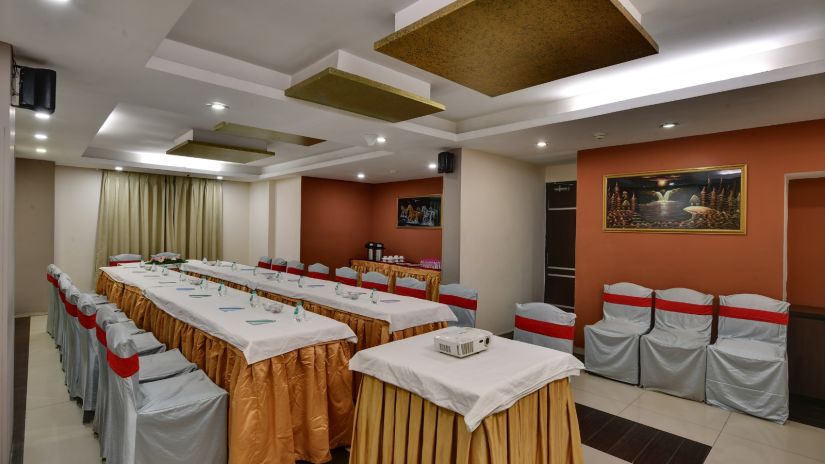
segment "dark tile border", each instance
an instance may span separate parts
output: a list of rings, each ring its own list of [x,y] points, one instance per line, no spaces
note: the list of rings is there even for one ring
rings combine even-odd
[[[14,333],[15,340],[14,347],[14,389],[13,426],[12,437],[11,464],[23,464],[25,425],[28,369],[30,326],[30,317],[24,317],[15,318]]]

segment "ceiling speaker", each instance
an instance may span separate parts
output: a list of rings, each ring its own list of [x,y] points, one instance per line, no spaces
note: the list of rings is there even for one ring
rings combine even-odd
[[[455,166],[455,155],[450,152],[440,152],[438,155],[438,173],[450,173],[454,172]]]
[[[17,107],[52,114],[55,110],[56,78],[56,72],[53,70],[19,66],[17,69],[19,73]]]

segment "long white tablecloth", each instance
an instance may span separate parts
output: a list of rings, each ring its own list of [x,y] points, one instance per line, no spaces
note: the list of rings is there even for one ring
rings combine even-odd
[[[462,359],[439,353],[434,347],[433,338],[437,335],[460,329],[453,326],[444,329],[359,351],[350,361],[350,369],[366,374],[416,394],[439,406],[461,414],[471,432],[489,415],[507,409],[520,399],[553,381],[578,374],[585,366],[570,354],[495,336],[491,340],[488,350]]]
[[[457,321],[456,317],[447,305],[431,301],[382,292],[378,292],[380,298],[378,303],[372,303],[369,298],[369,291],[362,288],[342,285],[343,289],[354,292],[365,292],[355,301],[335,294],[335,282],[304,277],[303,289],[298,286],[298,276],[282,273],[282,281],[278,282],[270,278],[274,276],[274,271],[258,269],[253,276],[253,266],[238,265],[236,270],[231,270],[231,263],[220,262],[215,265],[205,264],[199,261],[191,260],[180,267],[185,271],[189,271],[233,282],[254,289],[258,289],[291,298],[303,300],[367,317],[387,321],[391,332],[436,322]]]
[[[242,351],[249,364],[283,354],[307,346],[341,340],[346,340],[355,343],[358,339],[348,326],[332,319],[307,312],[304,321],[298,323],[294,317],[294,307],[262,298],[258,306],[251,308],[249,294],[227,287],[227,295],[218,296],[218,284],[209,283],[206,291],[191,283],[191,277],[183,282],[179,281],[180,274],[171,270],[167,276],[161,276],[159,272],[142,272],[136,267],[101,267],[113,280],[137,287],[160,309],[177,319],[225,341]],[[280,313],[272,313],[262,309],[265,303],[282,309]],[[246,321],[272,320],[276,322],[256,325]],[[195,297],[191,295],[210,295],[206,297]]]

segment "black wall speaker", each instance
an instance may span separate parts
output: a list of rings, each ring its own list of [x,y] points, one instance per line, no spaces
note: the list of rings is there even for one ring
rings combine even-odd
[[[56,73],[54,70],[26,67],[19,67],[18,103],[16,106],[18,107],[51,114],[55,111],[56,81]]]
[[[454,172],[455,166],[455,155],[450,152],[440,152],[438,155],[438,173],[450,173]]]

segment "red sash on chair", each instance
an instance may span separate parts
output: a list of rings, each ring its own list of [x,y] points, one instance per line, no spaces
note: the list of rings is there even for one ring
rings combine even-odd
[[[573,340],[574,336],[574,326],[567,326],[528,318],[517,315],[515,317],[515,327],[521,330],[554,338]]]
[[[788,325],[789,316],[787,313],[783,313],[747,308],[743,308],[727,306],[720,306],[719,316],[746,320],[784,325]]]
[[[96,336],[98,341],[103,347],[107,347],[107,341],[105,332],[100,326],[96,324],[95,326],[96,328]]]
[[[655,304],[655,309],[686,314],[694,315],[711,316],[713,312],[713,308],[712,305],[703,305],[666,300],[657,298]]]
[[[271,269],[272,270],[280,272],[284,272],[287,270],[286,265],[282,265],[272,264]]]
[[[96,327],[96,314],[88,316],[83,313],[83,311],[78,311],[77,317],[81,325],[86,329],[92,329]]]
[[[603,298],[604,302],[628,306],[633,306],[643,308],[651,308],[654,299],[650,297],[637,297],[624,295],[604,293]]]
[[[418,289],[400,286],[396,285],[395,290],[395,294],[417,298],[422,299],[427,299],[426,294],[426,289]]]
[[[290,267],[291,268],[287,268],[286,272],[289,274],[297,275],[301,275],[303,274],[303,270],[298,268]]]
[[[268,263],[263,261],[259,261],[257,265],[258,267],[266,269],[271,269],[271,263]]]
[[[335,280],[340,283],[352,286],[357,286],[357,279],[354,279],[346,277],[340,276],[336,276]]]
[[[121,358],[107,348],[107,359],[109,367],[119,376],[123,378],[127,378],[130,377],[139,371],[139,357],[137,353],[127,358]]]
[[[439,303],[441,303],[469,310],[476,311],[478,302],[477,300],[465,298],[458,296],[446,294],[439,294]]]
[[[362,281],[362,288],[370,289],[374,289],[378,291],[387,292],[388,290],[388,284],[376,283],[374,282]]]
[[[324,280],[329,280],[329,274],[327,274],[320,272],[310,272],[306,273],[307,277]]]

